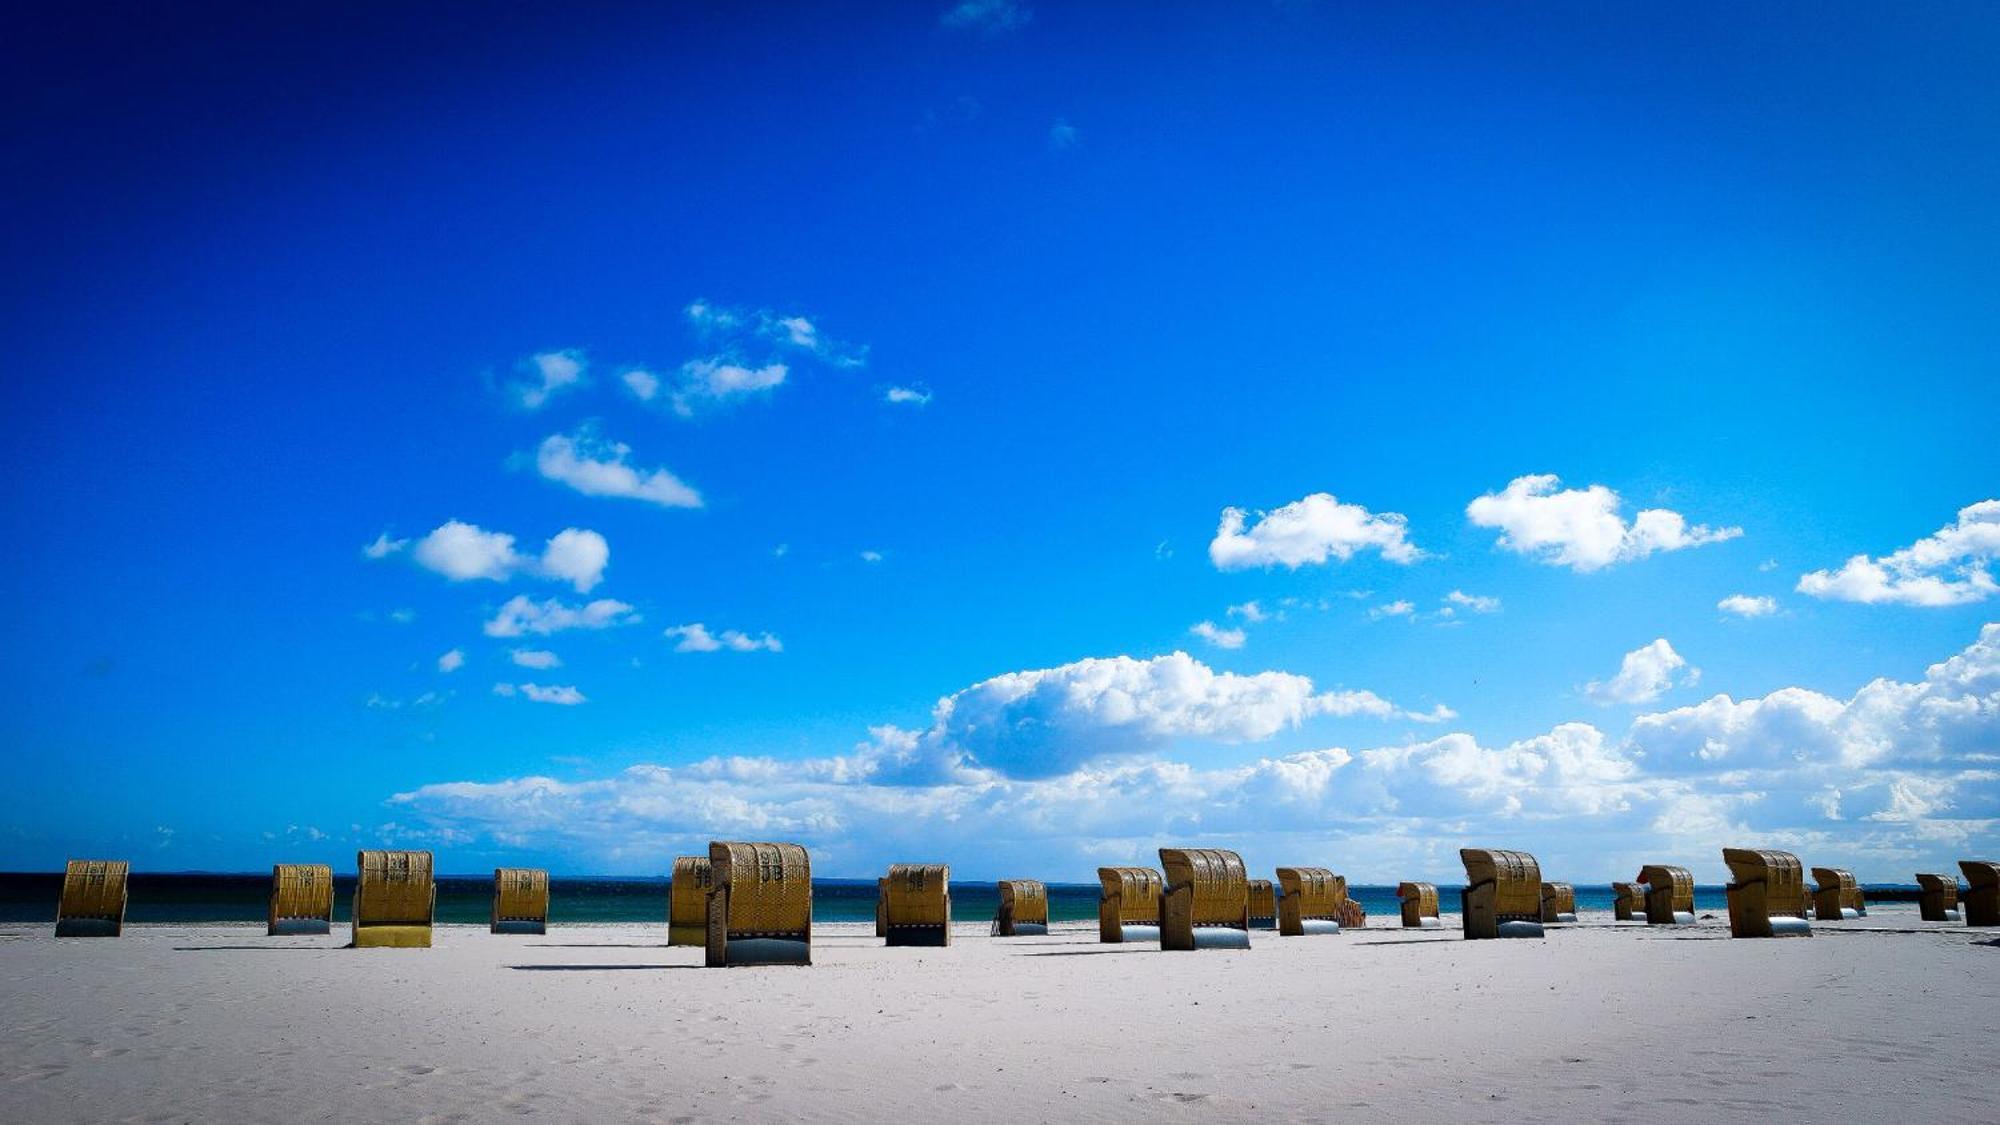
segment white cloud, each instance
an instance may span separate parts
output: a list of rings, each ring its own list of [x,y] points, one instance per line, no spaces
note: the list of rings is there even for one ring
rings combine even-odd
[[[464,665],[466,658],[463,650],[455,648],[440,656],[437,661],[437,670],[442,673],[449,673],[455,671]]]
[[[596,630],[637,623],[641,619],[630,604],[610,599],[598,599],[579,607],[572,607],[555,598],[537,602],[521,594],[509,600],[483,628],[487,636],[501,638],[519,637],[525,635],[548,635],[572,629]]]
[[[373,541],[362,548],[363,557],[373,560],[378,560],[403,550],[409,543],[408,539],[391,539],[386,533],[382,533]]]
[[[813,320],[801,315],[720,306],[699,299],[685,308],[690,324],[702,338],[722,344],[727,354],[733,356],[754,347],[773,347],[803,352],[836,368],[850,369],[865,366],[867,348],[834,340],[826,335]]]
[[[1369,609],[1369,616],[1374,619],[1379,619],[1389,617],[1411,617],[1414,613],[1415,607],[1413,603],[1407,600],[1398,600],[1377,606]]]
[[[901,386],[890,386],[885,392],[884,398],[886,402],[894,404],[904,404],[921,406],[930,403],[933,397],[932,392],[927,389]]]
[[[1261,623],[1271,619],[1271,615],[1264,610],[1259,601],[1253,600],[1248,602],[1228,607],[1227,614],[1231,617],[1239,617],[1251,624]]]
[[[1216,647],[1226,649],[1240,649],[1246,643],[1246,632],[1239,628],[1219,628],[1211,621],[1204,620],[1191,627],[1189,633]]]
[[[511,698],[519,696],[534,702],[565,706],[575,706],[587,702],[587,698],[573,685],[542,685],[534,683],[515,684],[500,682],[493,686],[494,695]]]
[[[631,448],[621,443],[605,442],[588,428],[571,435],[551,435],[540,445],[536,463],[542,477],[565,484],[586,496],[619,497],[635,499],[671,508],[700,508],[704,504],[699,493],[663,467],[641,473],[626,462]]]
[[[560,532],[548,541],[540,563],[540,572],[546,577],[569,582],[578,593],[586,593],[601,582],[603,571],[608,564],[609,550],[607,542],[598,532],[571,528]]]
[[[940,23],[947,28],[976,31],[991,35],[1017,30],[1032,21],[1032,8],[1016,0],[963,0],[944,11],[940,17]]]
[[[414,610],[406,607],[402,607],[390,611],[387,616],[391,622],[398,624],[408,624],[416,619],[416,614]]]
[[[758,367],[750,367],[720,356],[686,362],[681,369],[681,376],[670,397],[674,411],[684,417],[692,416],[701,406],[727,403],[733,400],[773,389],[785,382],[789,369],[785,363],[771,363]]]
[[[1800,577],[1796,591],[1821,599],[1929,607],[1962,605],[1984,600],[2000,590],[1989,569],[2000,552],[2000,500],[1986,500],[1960,509],[1955,522],[1909,546],[1879,559],[1854,555],[1837,571],[1818,570]]]
[[[552,651],[517,648],[510,651],[510,660],[517,666],[540,670],[545,670],[560,667],[562,663],[558,655]]]
[[[1388,561],[1409,565],[1425,555],[1407,540],[1407,520],[1399,513],[1374,514],[1359,505],[1341,503],[1330,494],[1316,493],[1263,514],[1246,532],[1247,513],[1238,507],[1225,508],[1209,550],[1213,565],[1222,570],[1282,565],[1292,570],[1307,564],[1322,564],[1330,560],[1347,561],[1359,550],[1374,548]]]
[[[870,549],[859,552],[859,557],[862,561],[873,564],[882,562],[886,557],[884,553],[880,551]]]
[[[645,369],[636,368],[628,370],[621,375],[621,380],[632,394],[642,402],[650,402],[657,396],[662,386],[662,380],[657,374]]]
[[[1052,151],[1059,152],[1071,150],[1080,147],[1082,140],[1080,131],[1065,119],[1059,117],[1050,128],[1047,138],[1048,147]]]
[[[1606,705],[1652,702],[1674,687],[1691,686],[1699,680],[1699,669],[1691,668],[1664,637],[1627,653],[1623,658],[1619,673],[1607,682],[1592,682],[1585,687],[1585,694],[1598,703]]]
[[[1767,596],[1752,596],[1738,593],[1730,595],[1717,602],[1717,609],[1740,617],[1751,618],[1774,614],[1778,607],[1774,598]]]
[[[1447,594],[1445,600],[1452,606],[1466,609],[1472,612],[1481,614],[1497,612],[1501,607],[1501,599],[1493,596],[1472,595],[1456,589]]]
[[[775,653],[784,651],[778,638],[767,632],[755,637],[736,630],[725,630],[718,635],[712,635],[703,623],[697,622],[668,628],[664,632],[665,636],[679,638],[674,651],[684,653],[727,651],[742,652],[767,651]]]
[[[510,388],[522,407],[529,410],[537,410],[557,393],[580,383],[587,368],[587,362],[582,352],[574,350],[537,353],[518,365],[525,379],[510,384]]]
[[[1501,493],[1483,495],[1467,505],[1467,516],[1475,526],[1500,529],[1499,546],[1547,564],[1566,566],[1578,572],[1591,572],[1616,563],[1633,561],[1658,552],[1673,551],[1740,537],[1741,528],[1688,525],[1682,514],[1666,509],[1640,510],[1628,526],[1619,513],[1623,503],[1617,493],[1602,485],[1558,491],[1561,480],[1552,474],[1517,477]]]
[[[488,580],[505,582],[518,572],[571,583],[578,592],[587,592],[600,582],[609,556],[608,543],[595,531],[568,528],[549,539],[539,560],[516,552],[514,535],[491,531],[454,519],[438,527],[417,542],[412,553],[417,563],[453,581]]]

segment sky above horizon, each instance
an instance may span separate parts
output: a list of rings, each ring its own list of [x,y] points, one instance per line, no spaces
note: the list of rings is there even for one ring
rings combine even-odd
[[[1360,882],[1459,878],[1458,846],[1527,848],[1551,877],[1598,883],[1669,861],[1721,882],[1721,845],[1780,847],[1876,882],[2000,852],[2000,96],[2000,17],[1983,5],[1642,10],[1587,7],[966,4],[536,8],[30,11],[0,46],[12,448],[3,488],[7,781],[0,869],[50,869],[70,856],[128,857],[142,870],[251,870],[379,846],[432,848],[448,873],[521,862],[564,873],[655,874],[715,837],[800,841],[825,877],[868,877],[893,861],[949,862],[960,877],[1086,880],[1100,863],[1155,862],[1159,845],[1232,846],[1253,866],[1325,864]]]

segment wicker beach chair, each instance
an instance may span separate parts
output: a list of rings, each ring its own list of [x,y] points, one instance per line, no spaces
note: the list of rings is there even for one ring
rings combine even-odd
[[[1861,892],[1852,873],[1848,870],[1814,866],[1811,870],[1816,887],[1813,898],[1815,904],[1814,919],[1820,921],[1851,920],[1865,915],[1865,909],[1860,906]]]
[[[1959,864],[1968,884],[1961,912],[1967,924],[1975,926],[2000,926],[2000,863],[1978,860],[1960,860]]]
[[[1277,929],[1278,919],[1277,892],[1271,880],[1253,879],[1247,881],[1249,921],[1250,929]]]
[[[882,889],[878,909],[887,946],[946,946],[950,944],[951,897],[949,867],[942,864],[895,864],[878,884]]]
[[[58,937],[119,936],[122,932],[128,897],[129,861],[71,860],[67,862],[54,933]]]
[[[358,876],[353,897],[352,920],[354,948],[427,948],[431,947],[435,904],[435,887],[432,852],[422,851],[363,850],[357,854]]]
[[[1438,895],[1435,885],[1427,882],[1406,882],[1398,884],[1397,895],[1401,909],[1401,923],[1404,928],[1441,928]]]
[[[1279,890],[1279,932],[1281,936],[1299,936],[1341,933],[1344,906],[1348,898],[1345,878],[1325,868],[1310,867],[1280,867],[1276,871]]]
[[[334,897],[334,884],[331,866],[322,864],[276,864],[273,869],[272,890],[268,907],[267,936],[314,936],[330,934]]]
[[[1573,923],[1577,920],[1573,885],[1566,882],[1543,882],[1541,886],[1541,920],[1544,924],[1557,923]]]
[[[1039,936],[1048,934],[1048,898],[1045,884],[1039,880],[1025,879],[999,880],[998,887],[999,902],[991,930],[992,936]]]
[[[1160,903],[1164,880],[1159,872],[1149,867],[1099,867],[1101,890],[1099,907],[1100,943],[1149,942],[1160,940]]]
[[[877,893],[875,908],[875,936],[886,938],[888,933],[888,914],[887,907],[888,885],[889,881],[887,877],[878,878]]]
[[[1725,848],[1722,855],[1733,876],[1726,890],[1732,938],[1811,936],[1811,925],[1805,917],[1804,868],[1794,854],[1774,850]]]
[[[1644,888],[1644,902],[1645,920],[1651,925],[1693,925],[1698,921],[1694,912],[1694,880],[1691,872],[1683,867],[1656,864],[1644,866],[1641,873],[1641,883]]]
[[[668,946],[705,946],[707,939],[707,899],[712,884],[710,859],[706,856],[677,856],[673,865],[669,891]]]
[[[1612,882],[1611,887],[1614,897],[1614,921],[1644,920],[1644,884],[1632,882]]]
[[[1954,922],[1962,921],[1964,916],[1959,903],[1959,888],[1956,876],[1948,874],[1918,873],[1916,878],[1920,888],[1920,916],[1923,921]]]
[[[519,868],[500,868],[495,870],[494,893],[489,931],[496,934],[527,935],[546,935],[550,901],[549,878],[547,870]]]
[[[706,964],[711,967],[770,964],[810,965],[812,893],[809,856],[804,846],[774,843],[712,842],[710,846],[711,884],[706,901]]]
[[[1247,873],[1239,854],[1229,850],[1162,848],[1160,852],[1164,881],[1160,915],[1160,938],[1162,950],[1249,949]]]
[[[1461,859],[1467,871],[1467,886],[1462,893],[1462,929],[1466,939],[1542,937],[1540,868],[1534,857],[1526,852],[1492,849],[1461,849]]]

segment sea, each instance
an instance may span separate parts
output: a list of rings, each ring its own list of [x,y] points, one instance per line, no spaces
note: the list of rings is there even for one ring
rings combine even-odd
[[[268,873],[133,873],[128,884],[128,923],[264,923],[272,878]],[[552,877],[550,914],[552,923],[664,923],[671,881],[663,877],[573,877]],[[0,873],[0,923],[53,922],[62,879],[59,873]],[[876,880],[823,879],[814,881],[814,919],[821,922],[873,922]],[[436,917],[439,923],[486,923],[491,908],[492,875],[439,876]],[[1096,918],[1099,884],[1049,883],[1048,887],[1051,921],[1090,921]],[[964,922],[990,921],[997,909],[998,895],[995,883],[954,879],[952,885],[954,920]],[[1348,891],[1373,920],[1394,918],[1400,910],[1393,885],[1354,885]],[[1575,887],[1579,909],[1610,911],[1613,897],[1608,885]],[[1697,913],[1727,913],[1722,886],[1696,886]],[[346,920],[354,877],[336,875],[336,920]],[[1870,886],[1864,890],[1872,900],[1914,899],[1915,887]],[[1457,914],[1460,886],[1439,884],[1440,912]]]

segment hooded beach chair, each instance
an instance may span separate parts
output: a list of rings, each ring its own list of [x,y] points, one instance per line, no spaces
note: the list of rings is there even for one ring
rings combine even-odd
[[[1959,905],[1959,888],[1957,878],[1951,874],[1919,873],[1915,877],[1920,887],[1920,918],[1925,921],[1958,922],[1964,919]]]
[[[1693,925],[1698,921],[1694,912],[1694,880],[1691,872],[1683,867],[1656,864],[1643,867],[1640,878],[1644,891],[1644,915],[1647,922],[1654,925]]]
[[[59,903],[55,931],[56,937],[103,936],[119,936],[122,932],[128,897],[129,861],[89,861],[69,860],[67,864]]]
[[[1271,880],[1252,879],[1247,881],[1249,906],[1249,924],[1252,929],[1275,929],[1277,925],[1277,891]]]
[[[1628,882],[1612,882],[1611,887],[1614,897],[1614,921],[1644,920],[1644,887],[1642,883]]]
[[[1099,907],[1100,941],[1104,943],[1149,942],[1160,940],[1160,903],[1164,880],[1159,872],[1151,868],[1122,866],[1098,868],[1101,890]]]
[[[490,922],[490,932],[497,934],[526,935],[545,935],[547,927],[550,895],[547,870],[519,868],[498,868],[494,876],[494,894]]]
[[[991,930],[993,936],[1038,936],[1048,934],[1048,898],[1045,884],[1039,880],[1025,879],[999,880],[998,887],[999,902]]]
[[[1162,950],[1249,949],[1247,872],[1239,855],[1229,850],[1162,848],[1160,852],[1164,881],[1161,909],[1160,939]]]
[[[888,946],[946,946],[950,944],[951,901],[949,867],[942,864],[894,864],[878,885],[882,890],[879,907],[884,937]]]
[[[431,947],[435,904],[435,887],[432,852],[421,851],[362,850],[357,857],[358,875],[353,897],[352,922],[353,948],[427,948]]]
[[[1494,849],[1461,849],[1461,859],[1467,871],[1467,885],[1462,894],[1462,928],[1465,939],[1474,939],[1543,937],[1540,867],[1534,857],[1526,852]]]
[[[706,899],[706,964],[711,967],[772,964],[810,965],[812,896],[809,856],[803,845],[776,843],[712,842],[710,846],[711,884]]]
[[[1397,895],[1401,909],[1401,923],[1404,928],[1441,928],[1437,888],[1429,882],[1406,882],[1398,884]]]
[[[1958,862],[1969,886],[1964,898],[1962,914],[1967,924],[1975,926],[2000,926],[2000,863],[1978,860],[1963,860]]]
[[[1543,882],[1541,886],[1541,922],[1546,923],[1573,923],[1577,921],[1574,889],[1572,884],[1565,882]]]
[[[875,908],[875,936],[886,938],[888,933],[887,924],[887,913],[888,877],[878,878],[877,893]]]
[[[1345,878],[1324,868],[1310,867],[1281,867],[1276,870],[1279,895],[1279,932],[1281,936],[1301,936],[1340,933],[1347,895]]]
[[[1865,916],[1865,909],[1861,904],[1861,892],[1852,873],[1848,870],[1822,867],[1811,868],[1816,888],[1814,893],[1815,919],[1819,921],[1833,921],[1850,920]]]
[[[319,864],[275,864],[273,870],[272,889],[268,909],[267,936],[313,936],[330,934],[334,899],[334,885],[331,865]]]
[[[707,899],[711,884],[711,864],[708,856],[679,856],[674,861],[670,883],[668,946],[705,946],[707,939]]]
[[[1726,890],[1732,938],[1811,936],[1811,925],[1805,917],[1804,868],[1795,855],[1777,850],[1723,848],[1723,857],[1733,876]]]

